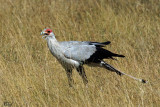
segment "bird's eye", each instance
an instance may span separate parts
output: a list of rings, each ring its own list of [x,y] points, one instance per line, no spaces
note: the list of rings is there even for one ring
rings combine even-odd
[[[50,31],[46,31],[49,33],[50,33]]]

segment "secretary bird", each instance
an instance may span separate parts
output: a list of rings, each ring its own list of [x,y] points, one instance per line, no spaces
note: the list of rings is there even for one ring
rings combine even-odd
[[[139,79],[132,76],[124,73],[116,69],[110,65],[106,63],[103,59],[114,59],[114,57],[126,57],[123,55],[121,55],[113,53],[103,48],[105,46],[111,43],[109,42],[111,41],[103,42],[100,43],[100,42],[78,41],[72,41],[58,42],[56,39],[54,34],[51,29],[44,29],[41,33],[41,35],[44,35],[43,38],[47,39],[48,47],[53,56],[56,57],[56,58],[66,71],[66,72],[68,79],[69,86],[72,86],[73,82],[72,75],[72,71],[75,67],[79,74],[82,78],[85,85],[88,83],[87,77],[84,70],[83,65],[86,64],[90,66],[93,66],[102,67],[106,69],[116,73],[121,76],[121,75],[125,75],[130,77],[143,83],[145,83],[147,82],[143,79]]]

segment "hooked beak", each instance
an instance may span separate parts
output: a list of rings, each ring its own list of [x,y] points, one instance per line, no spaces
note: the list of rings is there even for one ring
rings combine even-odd
[[[46,38],[48,35],[48,33],[42,31],[41,34],[41,35],[45,35],[43,36],[42,37],[42,38]]]
[[[40,35],[43,35],[44,33],[45,32],[41,32]]]

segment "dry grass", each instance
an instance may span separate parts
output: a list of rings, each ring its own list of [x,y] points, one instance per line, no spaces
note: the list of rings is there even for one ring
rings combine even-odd
[[[8,102],[14,107],[23,107],[27,106],[32,107],[51,107],[55,106],[78,107],[76,106],[85,107],[105,107],[115,106],[130,107],[144,106],[147,107],[156,107],[160,106],[160,50],[160,1],[158,0],[69,0],[0,0],[0,70],[0,106],[5,106],[3,102]],[[61,66],[50,53],[46,44],[46,40],[41,39],[40,31],[46,27],[53,29],[58,40],[63,41],[75,40],[84,41],[99,41],[101,42],[110,40],[113,43],[105,48],[117,53],[124,54],[127,58],[116,61],[106,60],[109,63],[113,65],[120,70],[137,77],[149,80],[148,84],[142,84],[124,76],[120,77],[116,74],[100,68],[95,68],[85,67],[89,81],[88,88],[84,86],[82,80],[76,71],[74,71],[73,75],[75,82],[74,88],[69,88],[65,72]]]

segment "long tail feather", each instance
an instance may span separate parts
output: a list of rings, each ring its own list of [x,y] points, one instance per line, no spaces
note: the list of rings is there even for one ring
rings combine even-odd
[[[107,69],[111,71],[115,72],[119,75],[122,76],[120,75],[125,75],[131,78],[141,82],[143,83],[147,83],[147,81],[146,80],[137,78],[128,74],[122,72],[116,69],[110,65],[103,61],[101,61],[101,65],[102,65]]]

